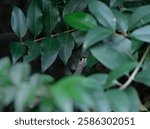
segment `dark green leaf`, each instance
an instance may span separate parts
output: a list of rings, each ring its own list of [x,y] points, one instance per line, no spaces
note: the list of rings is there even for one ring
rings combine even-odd
[[[56,38],[49,37],[45,39],[44,39],[41,44],[42,51],[41,52],[41,59],[42,67],[42,71],[45,71],[48,67],[52,65],[52,64],[55,60],[58,54],[60,47],[60,45]]]
[[[65,22],[69,25],[76,29],[82,30],[83,31],[87,31],[97,26],[96,20],[93,18],[95,17],[93,17],[89,14],[81,12],[78,12],[74,13],[66,14],[64,17]]]
[[[118,112],[129,112],[130,110],[130,101],[128,97],[124,91],[116,90],[110,90],[106,92],[106,95],[111,105],[113,111]]]
[[[136,78],[135,79],[136,81],[144,84],[150,87],[150,68],[148,68],[144,70],[137,74]]]
[[[107,6],[103,3],[97,0],[88,0],[88,6],[91,13],[95,16],[99,23],[108,28],[114,31],[116,28],[116,19],[114,15],[108,6]]]
[[[150,25],[148,25],[137,29],[131,33],[131,35],[132,37],[141,41],[147,42],[150,43]]]
[[[58,36],[58,39],[59,43],[61,46],[59,53],[59,56],[64,63],[65,64],[67,64],[68,60],[72,53],[72,51],[74,47],[74,42],[72,37],[70,36],[72,35],[66,34],[62,34]]]
[[[123,64],[129,62],[131,62],[136,61],[134,59],[125,53],[120,53],[122,52],[118,51],[110,46],[108,45],[107,45],[102,44],[98,45],[92,48],[91,51],[94,57],[104,65],[109,68],[112,69],[113,69]]]
[[[110,36],[112,33],[111,31],[103,27],[97,26],[99,27],[94,28],[88,32],[85,38],[85,41],[83,45],[84,48],[87,49],[98,42]]]
[[[37,58],[40,54],[41,47],[40,44],[37,43],[33,41],[27,41],[24,43],[28,48],[27,54],[28,55],[24,56],[23,60],[26,62],[30,62]]]
[[[14,65],[18,59],[19,59],[24,55],[26,51],[26,47],[24,45],[17,42],[16,43],[12,43],[9,48],[10,48],[11,55],[12,57],[12,61]]]
[[[11,20],[11,24],[12,28],[15,33],[20,39],[24,37],[28,29],[25,15],[24,14],[18,7],[14,6],[12,12]]]
[[[120,5],[124,3],[123,2],[126,0],[118,0],[120,1],[116,0],[110,0],[110,6],[111,6],[115,7]]]
[[[54,6],[50,0],[42,0],[42,7],[44,19],[44,23],[46,27],[47,29],[48,27],[48,32],[51,32],[55,27],[59,20],[59,13],[58,9]]]
[[[147,6],[143,6],[136,9],[132,15],[130,21],[130,27],[128,28],[132,29],[139,26],[139,24],[142,25],[147,24],[145,23],[150,22],[150,17],[149,19],[150,13],[150,5],[145,5]]]
[[[37,1],[35,0],[33,0],[30,5],[28,10],[27,17],[27,21],[30,31],[31,29],[32,35],[33,33],[35,37],[41,33],[39,32],[41,32],[43,27],[42,18],[42,13],[39,5]]]
[[[63,16],[69,13],[77,12],[82,11],[86,8],[87,4],[87,0],[70,0],[65,7],[63,11]]]

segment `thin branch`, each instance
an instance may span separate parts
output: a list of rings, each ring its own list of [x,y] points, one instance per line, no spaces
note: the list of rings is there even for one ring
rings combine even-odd
[[[34,42],[38,42],[46,38],[47,37],[44,37],[34,40]],[[73,30],[69,30],[62,32],[65,33],[69,33],[75,31],[75,29],[71,29]],[[55,34],[49,36],[54,37],[55,37],[61,34],[59,33]]]
[[[142,57],[139,63],[136,68],[135,68],[133,72],[129,78],[120,88],[120,90],[122,90],[128,87],[132,81],[133,81],[135,77],[142,65],[150,49],[150,45],[149,48],[148,46]]]

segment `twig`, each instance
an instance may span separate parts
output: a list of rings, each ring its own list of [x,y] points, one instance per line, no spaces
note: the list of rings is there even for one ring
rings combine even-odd
[[[34,40],[34,42],[38,42],[46,38],[47,37],[44,37]],[[62,32],[65,33],[69,33],[75,31],[75,29],[71,29],[73,30],[69,30]],[[59,33],[55,34],[49,36],[54,37],[55,37],[61,34]]]
[[[132,81],[133,81],[135,77],[142,65],[150,49],[150,46],[149,46],[144,53],[139,63],[136,68],[135,68],[133,72],[129,78],[120,88],[120,90],[122,90],[128,87]]]

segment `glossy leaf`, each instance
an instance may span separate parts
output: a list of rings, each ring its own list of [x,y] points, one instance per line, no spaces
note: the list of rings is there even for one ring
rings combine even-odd
[[[150,25],[148,25],[137,29],[131,33],[131,35],[132,37],[141,41],[147,42],[150,43]]]
[[[35,0],[33,0],[30,5],[27,13],[27,21],[30,31],[31,29],[32,35],[33,33],[35,37],[41,33],[39,32],[41,32],[43,27],[42,14],[40,7],[37,1]]]
[[[69,13],[77,12],[82,11],[86,8],[87,4],[87,0],[70,0],[65,7],[63,11],[63,16]]]
[[[43,71],[45,71],[48,67],[52,65],[52,64],[55,60],[57,57],[60,47],[59,43],[56,38],[49,37],[45,39],[44,39],[41,44],[42,51],[41,52],[41,60],[42,66],[41,64],[42,70]]]
[[[129,62],[127,63],[126,63],[114,69],[109,75],[106,82],[106,87],[109,88],[114,80],[115,80],[124,75],[129,73],[132,69],[136,67],[138,63],[136,62]]]
[[[150,5],[145,5],[147,6],[143,6],[136,9],[132,15],[130,21],[130,27],[128,28],[132,29],[139,26],[139,24],[142,25],[147,24],[145,23],[150,22],[150,18],[148,16],[150,15]],[[148,18],[148,21],[147,19]]]
[[[74,42],[72,37],[70,36],[72,35],[66,34],[62,34],[58,36],[58,42],[60,43],[61,47],[59,51],[59,56],[64,63],[65,64],[67,64],[68,60],[72,53],[72,51],[74,47]]]
[[[150,68],[148,68],[138,73],[135,79],[136,81],[144,84],[150,87],[150,74],[149,76],[150,72]]]
[[[42,0],[42,6],[44,21],[45,26],[48,30],[48,32],[51,32],[55,27],[59,20],[59,13],[58,9],[54,6],[50,0]]]
[[[124,64],[124,63],[136,61],[134,59],[125,53],[120,53],[122,52],[118,51],[110,46],[108,45],[101,44],[96,46],[92,48],[91,47],[91,51],[94,57],[104,65],[107,67],[111,69],[114,69],[119,66]]]
[[[116,28],[116,19],[114,15],[108,6],[104,4],[104,3],[97,0],[88,0],[88,6],[91,13],[95,16],[99,23],[108,28],[114,31]]]
[[[14,6],[12,11],[11,20],[11,26],[16,35],[20,38],[20,39],[24,37],[27,32],[28,29],[27,24],[26,18],[24,14],[21,9],[17,8],[19,7]]]
[[[138,112],[140,109],[140,102],[139,97],[136,91],[133,87],[130,87],[126,89],[125,92],[127,95],[129,99],[130,103],[130,112]]]
[[[97,26],[99,27],[94,28],[88,32],[85,38],[85,40],[83,46],[86,50],[87,49],[98,42],[110,36],[112,33],[111,31],[103,27]]]
[[[14,65],[18,59],[19,59],[24,55],[26,51],[26,47],[24,45],[17,42],[16,43],[12,43],[9,48],[10,48],[11,55],[12,57],[12,61]]]
[[[40,44],[37,43],[33,41],[27,41],[24,43],[28,48],[27,54],[28,55],[24,56],[23,60],[26,62],[30,62],[37,58],[40,54],[41,47]]]
[[[110,6],[111,6],[115,7],[120,5],[123,4],[124,0],[118,0],[120,1],[116,0],[110,0]]]
[[[128,97],[124,91],[116,90],[110,90],[106,92],[106,95],[111,105],[112,110],[115,112],[129,112],[130,110],[130,101]]]
[[[83,31],[87,31],[97,26],[96,19],[95,21],[94,17],[89,14],[81,12],[78,12],[74,13],[67,14],[64,16],[64,20],[67,24],[76,29],[78,29]]]

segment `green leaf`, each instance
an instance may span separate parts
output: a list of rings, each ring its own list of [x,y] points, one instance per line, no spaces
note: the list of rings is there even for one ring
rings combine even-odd
[[[124,91],[116,90],[108,90],[106,93],[106,95],[111,105],[112,110],[115,112],[129,112],[130,110],[130,101],[128,97]]]
[[[83,31],[87,31],[97,26],[96,19],[95,21],[94,17],[89,14],[81,12],[76,12],[74,13],[66,14],[64,17],[64,21],[69,25],[76,29],[78,29]]]
[[[111,6],[115,7],[120,5],[124,3],[123,2],[126,0],[118,0],[120,1],[116,0],[110,0],[110,6]]]
[[[40,54],[41,47],[40,44],[37,43],[33,41],[27,41],[24,43],[28,48],[27,54],[28,55],[24,56],[23,60],[26,62],[30,62],[37,58]]]
[[[148,68],[144,70],[140,72],[139,72],[135,78],[136,81],[144,84],[150,87],[150,68]]]
[[[72,53],[72,51],[74,47],[74,42],[72,37],[70,36],[72,35],[66,34],[62,34],[58,36],[58,41],[61,45],[61,47],[59,51],[59,56],[64,63],[65,64],[67,64],[68,60]]]
[[[126,34],[127,30],[128,32],[128,25],[129,27],[128,23],[129,25],[128,21],[129,23],[127,16],[120,11],[116,10],[117,9],[112,9],[112,13],[113,12],[115,16],[117,21],[117,25],[120,31],[121,31]]]
[[[44,23],[46,28],[48,28],[48,32],[50,33],[55,27],[59,20],[59,10],[54,6],[50,0],[42,0],[42,7],[44,19]]]
[[[136,62],[126,62],[126,63],[114,69],[113,70],[109,75],[106,82],[106,87],[109,88],[114,80],[115,80],[124,75],[129,73],[132,69],[136,67],[138,63]]]
[[[25,53],[26,51],[26,47],[24,45],[17,42],[16,43],[12,43],[9,48],[11,53],[12,59],[13,64],[15,64],[17,60],[21,58]]]
[[[39,32],[41,32],[43,27],[42,14],[40,7],[37,1],[35,0],[33,0],[30,5],[27,13],[27,21],[30,31],[31,29],[32,35],[33,33],[35,37],[41,33]]]
[[[99,23],[108,28],[114,31],[115,31],[116,27],[116,19],[114,15],[108,6],[101,2],[97,0],[88,0],[88,6],[91,13],[95,16]]]
[[[130,112],[136,112],[140,111],[140,102],[139,97],[136,91],[133,87],[130,87],[126,89],[125,92],[127,95],[129,99],[130,103]]]
[[[63,16],[69,13],[77,12],[82,11],[86,8],[87,4],[87,0],[70,0],[65,7],[63,11]]]
[[[45,71],[48,67],[52,65],[52,64],[55,60],[57,57],[60,47],[60,45],[56,38],[55,38],[50,37],[46,38],[42,41],[41,46],[42,49],[41,54],[42,71]]]
[[[150,22],[150,17],[149,19],[150,13],[150,5],[145,5],[147,6],[143,6],[136,9],[132,15],[130,20],[130,24],[129,28],[131,29],[135,28],[139,26],[140,25],[138,24],[143,25],[149,22]]]
[[[101,44],[96,46],[92,48],[91,47],[91,52],[95,58],[99,61],[105,66],[111,69],[114,69],[119,66],[125,64],[123,63],[131,62],[135,61],[132,57],[125,53],[120,53],[122,52],[118,51],[110,46],[108,45]]]
[[[142,41],[150,43],[150,25],[146,25],[146,26],[139,28],[132,32],[131,35],[132,37],[141,41]]]
[[[15,65],[11,68],[10,75],[10,77],[13,84],[19,87],[22,82],[23,84],[23,82],[28,80],[30,73],[30,68],[29,64],[23,63],[24,64],[19,63]]]
[[[18,7],[14,6],[12,11],[11,20],[11,26],[16,35],[20,38],[20,39],[24,37],[28,29],[25,15],[24,14]]]
[[[111,31],[103,27],[97,26],[99,27],[94,28],[88,32],[85,38],[85,43],[84,41],[83,48],[86,49],[87,49],[98,42],[110,36],[112,33]]]

